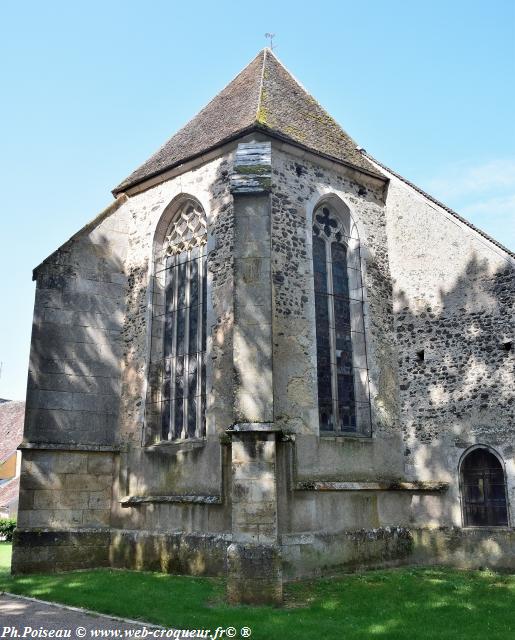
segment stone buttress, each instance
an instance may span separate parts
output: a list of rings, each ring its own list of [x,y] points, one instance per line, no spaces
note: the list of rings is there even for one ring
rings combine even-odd
[[[235,238],[234,261],[234,427],[230,430],[232,459],[231,471],[232,527],[232,543],[228,549],[228,597],[231,602],[280,602],[282,598],[282,575],[278,536],[276,452],[276,431],[274,423],[272,342],[271,227],[271,143],[240,143],[237,148],[230,182],[234,203],[234,228]]]
[[[283,582],[369,566],[390,566],[407,562],[515,568],[515,534],[511,516],[515,499],[515,452],[513,315],[515,255],[417,188],[364,153],[268,50],[263,51],[189,123],[113,191],[117,200],[33,271],[37,281],[24,431],[18,528],[15,535],[12,571],[18,574],[105,566],[170,573],[227,577],[228,599],[233,603],[281,603]],[[170,247],[164,242],[188,205],[202,214],[204,406],[193,433],[184,417],[177,433],[175,413],[165,408],[180,395],[182,407],[192,406],[184,393],[171,396],[173,366],[166,370],[165,335],[170,343],[176,331],[177,306],[166,309],[166,277],[160,280]],[[478,448],[497,460],[498,477],[504,477],[505,515],[502,526],[466,526],[463,491],[463,460]],[[327,220],[327,237],[345,245],[348,310],[320,302],[320,254],[314,251]],[[368,429],[340,421],[339,376],[349,376]],[[327,298],[334,279],[331,252],[324,253]],[[349,327],[339,335],[348,345],[336,348],[338,318]],[[319,345],[329,338],[331,358],[319,359]],[[334,422],[325,420],[330,387]],[[325,307],[328,332],[317,331]],[[181,368],[183,391],[192,370]],[[163,430],[163,415],[174,416]]]

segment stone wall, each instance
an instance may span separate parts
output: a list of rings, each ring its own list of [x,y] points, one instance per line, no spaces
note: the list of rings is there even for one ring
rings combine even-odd
[[[323,167],[307,158],[302,160],[272,142],[272,226],[271,230],[274,382],[273,409],[274,426],[296,434],[293,465],[298,478],[403,478],[402,447],[397,426],[396,359],[393,355],[393,321],[391,291],[386,245],[383,193],[384,183],[327,162]],[[120,436],[127,449],[121,456],[117,496],[192,494],[218,495],[223,482],[218,437],[237,420],[234,413],[233,340],[234,242],[238,243],[239,251],[245,251],[246,241],[254,252],[260,243],[251,244],[253,217],[235,240],[234,214],[227,181],[233,157],[229,154],[132,196],[128,204],[132,219],[129,235],[127,266],[129,277],[123,351]],[[185,446],[152,451],[140,445],[145,425],[146,374],[148,362],[149,304],[152,246],[156,228],[171,201],[182,192],[198,199],[208,216],[208,308],[208,397],[206,445],[191,451]],[[314,310],[311,253],[311,218],[314,207],[326,195],[333,194],[346,202],[360,231],[363,248],[363,271],[368,292],[365,307],[375,435],[366,445],[334,438],[318,439]],[[196,527],[216,533],[231,525],[229,517],[231,505],[228,498],[215,519],[207,515],[208,507],[156,504],[123,509],[113,505],[113,524],[134,529]],[[296,526],[287,513],[303,507],[284,482],[281,486],[279,526]],[[343,499],[336,518],[341,528],[346,527],[346,504]],[[259,397],[262,381],[257,375],[255,396],[249,402]],[[331,524],[314,518],[321,529]]]
[[[21,475],[20,498],[18,517],[18,525],[21,529],[28,528],[79,528],[108,527],[110,523],[110,516],[115,454],[111,452],[62,451],[25,449],[23,453]]]
[[[397,358],[394,334],[392,287],[388,261],[384,196],[384,183],[327,162],[314,163],[310,157],[298,158],[289,147],[275,146],[273,150],[273,223],[272,227],[274,314],[274,396],[275,424],[293,436],[293,443],[283,445],[280,460],[279,520],[281,534],[286,535],[344,531],[390,524],[401,514],[403,524],[408,520],[406,506],[410,500],[397,494],[389,499],[365,493],[300,493],[291,489],[297,481],[331,480],[364,481],[398,480],[404,477],[403,447],[399,429]],[[372,412],[372,438],[318,436],[316,351],[312,253],[312,212],[325,197],[342,202],[348,207],[359,232],[361,247],[361,267],[365,288],[364,314]]]
[[[12,563],[11,569],[13,574],[34,573],[38,572],[47,573],[63,571],[78,570],[110,566],[109,553],[110,530],[91,529],[76,530],[71,527],[64,530],[29,529],[31,530],[17,529],[14,536]]]
[[[19,529],[13,551],[13,571],[20,571],[80,568],[107,564],[108,557],[110,514],[114,468],[114,455],[117,449],[120,390],[120,336],[125,312],[127,224],[126,197],[122,196],[42,263],[34,272],[37,281],[30,358],[20,485]]]
[[[474,528],[448,527],[442,526],[431,528],[413,528],[411,534],[413,541],[413,551],[409,559],[412,563],[425,565],[430,564],[447,565],[465,569],[480,569],[487,568],[515,571],[515,530],[506,528]]]
[[[274,303],[274,361],[279,364],[274,371],[276,424],[296,433],[318,434],[315,325],[312,254],[312,218],[314,209],[325,197],[337,198],[348,207],[359,232],[362,249],[361,264],[365,287],[365,324],[368,364],[370,371],[374,432],[394,433],[398,415],[396,371],[391,283],[386,245],[386,224],[383,195],[384,182],[355,174],[333,163],[313,163],[310,158],[299,159],[289,150],[273,146],[273,223],[272,228]]]
[[[449,527],[423,528],[394,527],[365,528],[332,533],[326,532],[283,535],[279,548],[267,550],[275,553],[269,564],[271,572],[281,572],[285,581],[334,575],[342,572],[403,565],[444,565],[470,569],[489,568],[515,571],[515,535],[512,529],[465,529]],[[20,529],[15,532],[12,572],[17,574],[24,573],[64,571],[108,566],[133,570],[147,570],[184,575],[223,576],[227,574],[228,562],[240,563],[242,576],[252,576],[252,556],[243,558],[231,552],[231,547],[241,551],[241,545],[231,545],[231,535],[168,533],[141,530],[69,529],[65,531]],[[266,586],[272,589],[277,587],[277,576],[271,575]],[[245,580],[235,581],[235,588],[241,588]],[[273,592],[269,599],[277,600]],[[248,593],[249,598],[260,595]]]
[[[126,211],[123,204],[117,209],[113,207],[106,217],[73,238],[35,270],[37,279],[26,407],[25,439],[29,441],[102,445],[112,444],[116,438],[120,389],[120,333],[124,316],[124,302],[126,282],[125,263],[127,236],[125,225]]]
[[[507,570],[515,570],[515,533],[510,529],[464,529],[457,527],[428,527],[424,528],[391,526],[370,529],[364,528],[332,533],[320,533],[296,535],[291,534],[282,536],[283,573],[285,580],[295,580],[359,570],[404,565],[444,565],[467,569],[489,568]]]
[[[26,450],[22,476],[23,505],[19,525],[25,529],[53,529],[68,530],[80,527],[117,526],[131,530],[228,532],[231,525],[231,503],[221,498],[228,493],[221,465],[225,450],[218,439],[233,422],[232,332],[233,320],[233,216],[228,188],[228,158],[219,158],[128,199],[124,197],[38,267],[25,440],[39,448]],[[207,414],[207,440],[195,447],[145,448],[145,404],[146,400],[153,242],[156,228],[174,197],[186,192],[199,200],[207,213],[209,226],[208,263],[208,336],[207,391],[210,399]],[[103,449],[120,449],[108,479],[88,467],[90,455],[100,455],[76,449]],[[127,496],[178,496],[177,501],[149,503],[124,509],[119,502]],[[201,495],[205,503],[193,504],[182,498]],[[18,552],[31,555],[24,545],[27,538],[19,538]],[[60,451],[49,451],[50,444]]]
[[[227,564],[226,560],[227,552],[227,547],[230,543],[230,536],[221,534],[217,535],[210,534],[158,533],[154,531],[135,531],[113,530],[111,536],[111,543],[109,552],[110,566],[123,569],[154,571],[187,575],[193,575],[222,576],[226,574]]]
[[[104,565],[220,576],[232,567],[232,593],[237,593],[262,558],[269,558],[262,584],[278,600],[281,569],[290,579],[350,568],[409,562],[472,562],[474,539],[479,542],[484,563],[511,563],[511,533],[457,533],[451,525],[461,525],[458,472],[460,455],[474,443],[488,444],[501,454],[505,463],[511,504],[515,499],[513,355],[503,344],[513,338],[513,260],[393,176],[386,192],[383,181],[272,141],[271,195],[262,195],[259,242],[254,242],[252,200],[234,202],[228,186],[235,144],[217,156],[146,190],[137,190],[38,267],[18,526],[13,565],[15,572]],[[152,304],[153,245],[156,231],[173,213],[173,200],[184,193],[199,200],[208,219],[207,435],[203,442],[159,443],[146,424]],[[373,425],[371,438],[318,436],[315,322],[311,239],[313,210],[326,197],[339,198],[349,209],[360,233],[362,271],[365,287],[364,312]],[[253,268],[253,261],[264,257],[272,265],[261,272]],[[260,332],[252,333],[252,319],[260,314]]]
[[[230,527],[230,506],[215,507],[202,505],[157,502],[136,507],[122,508],[118,501],[128,496],[154,496],[195,495],[220,497],[223,484],[221,435],[233,422],[233,371],[232,367],[233,287],[233,215],[228,185],[229,158],[223,156],[133,196],[129,199],[130,218],[127,263],[129,282],[125,304],[127,309],[122,334],[123,339],[119,433],[124,452],[120,457],[120,466],[116,482],[112,517],[114,526],[131,529],[170,531],[209,531],[219,533]],[[153,248],[158,225],[165,226],[174,214],[173,203],[175,198],[184,194],[191,196],[200,202],[206,213],[208,228],[208,270],[207,351],[210,356],[206,362],[207,422],[206,439],[192,447],[187,444],[150,447],[156,435],[147,432],[145,412],[150,393],[147,382],[149,361]]]
[[[20,496],[16,535],[14,540],[12,566],[13,573],[25,573],[89,568],[109,565],[110,516],[115,458],[115,452],[54,450],[48,449],[24,449],[20,480]]]
[[[232,305],[233,239],[232,209],[228,186],[228,158],[223,156],[131,197],[129,201],[130,221],[126,270],[129,277],[129,286],[125,303],[127,311],[123,328],[122,374],[120,437],[125,442],[137,447],[141,444],[145,423],[145,405],[147,398],[147,380],[151,311],[151,288],[153,245],[157,227],[167,215],[172,216],[174,211],[167,208],[178,195],[187,194],[198,200],[206,212],[208,227],[208,347],[211,357],[207,367],[207,394],[211,399],[207,413],[207,438],[224,431],[232,422],[232,377],[213,375],[213,368],[230,370],[232,358],[232,334],[233,314]]]
[[[515,352],[506,350],[505,343],[514,340],[515,259],[395,176],[388,174],[391,179],[387,200],[388,251],[394,287],[395,333],[398,345],[401,418],[406,474],[408,478],[445,480],[451,485],[444,499],[415,499],[411,507],[413,521],[434,526],[440,524],[462,526],[459,485],[459,463],[465,451],[474,444],[490,445],[501,457],[505,467],[509,501],[515,505],[515,405],[513,393],[515,377]]]

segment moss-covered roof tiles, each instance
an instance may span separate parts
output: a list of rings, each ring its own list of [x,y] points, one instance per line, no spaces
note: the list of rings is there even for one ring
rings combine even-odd
[[[116,194],[217,147],[228,141],[254,129],[260,129],[317,153],[361,169],[373,175],[382,176],[368,160],[356,150],[356,144],[338,124],[292,76],[269,49],[264,49],[203,109],[168,141],[149,159],[112,191]]]

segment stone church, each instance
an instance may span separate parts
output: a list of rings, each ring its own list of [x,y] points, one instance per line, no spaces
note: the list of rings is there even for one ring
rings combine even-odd
[[[114,201],[33,271],[37,283],[28,384],[18,524],[12,568],[17,573],[107,566],[209,576],[226,575],[230,602],[281,602],[283,582],[357,568],[422,563],[515,568],[514,276],[515,254],[361,149],[267,48],[187,124],[114,190]]]

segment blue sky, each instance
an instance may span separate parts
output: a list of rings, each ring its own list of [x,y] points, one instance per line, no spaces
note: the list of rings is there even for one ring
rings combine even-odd
[[[276,55],[366,151],[442,200],[509,247],[515,250],[515,4],[514,0],[350,1],[217,2],[126,1],[48,2],[3,3],[0,36],[2,99],[0,103],[1,142],[0,177],[2,184],[0,279],[2,311],[0,318],[0,397],[24,399],[34,292],[30,270],[111,201],[110,190],[143,161],[214,96],[265,45],[264,32],[276,32]]]

